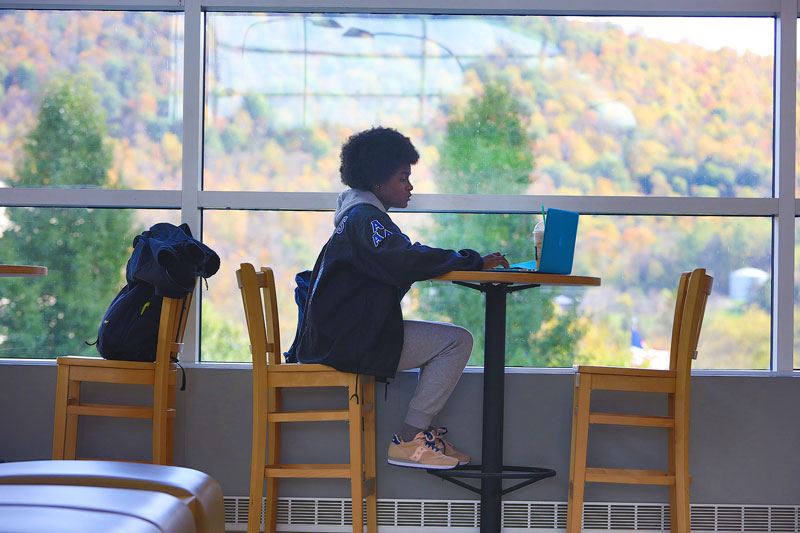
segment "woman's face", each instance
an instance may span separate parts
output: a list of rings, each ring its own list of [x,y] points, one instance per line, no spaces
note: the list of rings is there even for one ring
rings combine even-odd
[[[410,181],[410,165],[406,165],[393,174],[386,182],[373,186],[372,191],[382,203],[386,209],[393,208],[406,208],[411,197],[411,191],[413,188]]]

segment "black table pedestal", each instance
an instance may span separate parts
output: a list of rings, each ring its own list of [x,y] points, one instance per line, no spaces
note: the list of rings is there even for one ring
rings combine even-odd
[[[506,299],[508,293],[539,286],[538,284],[474,283],[455,281],[453,282],[485,293],[485,345],[483,399],[482,464],[462,466],[451,470],[427,470],[430,473],[481,495],[480,518],[480,532],[485,533],[499,533],[501,529],[502,496],[508,493],[555,474],[553,469],[533,467],[503,466],[504,392]],[[503,479],[521,479],[519,483],[504,489],[502,484]],[[459,479],[478,479],[481,486],[475,487]]]

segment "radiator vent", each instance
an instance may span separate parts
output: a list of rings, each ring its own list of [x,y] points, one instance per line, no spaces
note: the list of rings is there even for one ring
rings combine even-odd
[[[583,524],[584,529],[647,531],[670,531],[669,506],[665,504],[639,504],[617,503],[595,503],[585,502]]]
[[[378,500],[378,525],[386,532],[418,531],[424,527],[427,533],[448,533],[475,532],[480,525],[478,500],[408,500]],[[691,505],[691,530],[696,531],[733,532],[800,532],[800,506],[774,506],[726,505]],[[350,499],[279,498],[277,511],[278,531],[331,532],[351,532]],[[607,503],[585,502],[583,529],[601,531],[660,532],[670,530],[669,504],[651,503]],[[503,503],[503,531],[521,530],[549,532],[566,530],[567,502],[508,501]],[[248,497],[225,497],[226,531],[245,531],[247,522]]]

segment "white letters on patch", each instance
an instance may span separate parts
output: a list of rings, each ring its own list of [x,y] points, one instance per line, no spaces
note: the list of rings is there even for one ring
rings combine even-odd
[[[374,246],[377,247],[387,236],[392,235],[391,231],[387,230],[382,226],[378,220],[373,220],[371,223],[373,233],[372,237]]]
[[[348,216],[344,216],[337,227],[336,226],[335,233],[340,235],[343,231],[345,222],[347,221]]]

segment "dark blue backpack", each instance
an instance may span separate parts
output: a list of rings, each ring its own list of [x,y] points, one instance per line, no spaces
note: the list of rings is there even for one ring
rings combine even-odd
[[[154,362],[156,357],[158,332],[162,303],[162,296],[157,296],[152,285],[145,283],[124,286],[107,309],[98,331],[97,350],[104,359]]]
[[[127,285],[121,289],[108,308],[98,330],[97,350],[104,359],[154,362],[156,357],[159,324],[163,297],[181,298],[194,291],[197,277],[207,278],[217,272],[220,262],[217,254],[201,242],[193,238],[187,224],[176,226],[169,223],[157,223],[133,240],[133,251],[126,268]]]
[[[298,362],[296,352],[302,330],[302,324],[309,288],[312,271],[306,270],[296,274],[295,300],[298,307],[298,314],[296,334],[290,349],[283,354],[287,363],[294,363]]]

